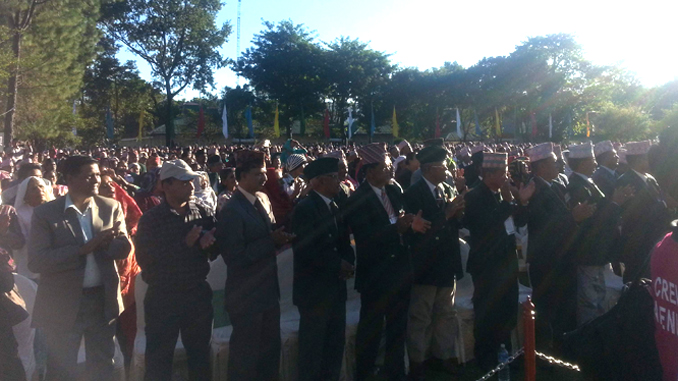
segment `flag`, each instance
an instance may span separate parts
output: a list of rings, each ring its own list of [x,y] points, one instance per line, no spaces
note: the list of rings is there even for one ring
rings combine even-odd
[[[495,132],[498,137],[502,135],[501,129],[501,125],[497,108],[495,108]]]
[[[399,133],[399,126],[397,121],[395,105],[393,109],[392,124],[392,133],[394,137],[398,137]]]
[[[434,137],[437,138],[439,138],[441,134],[440,121],[440,119],[438,109],[436,111],[436,120],[435,129],[435,133]]]
[[[352,126],[354,122],[354,119],[352,115],[352,108],[349,107],[348,111],[347,126],[348,139],[351,139],[353,134],[353,131]]]
[[[460,109],[456,108],[456,129],[457,135],[461,140],[463,137],[463,135],[461,127],[461,120],[459,110]]]
[[[205,124],[204,111],[202,105],[200,105],[198,120],[197,131],[197,138],[200,138],[204,130]]]
[[[142,134],[143,128],[144,110],[141,110],[138,121],[139,127],[137,139],[137,141],[141,141],[143,136]]]
[[[549,138],[552,138],[553,123],[552,122],[552,116],[553,115],[549,114]]]
[[[474,115],[475,129],[475,133],[478,137],[482,137],[482,131],[479,122],[477,114],[475,110],[474,111]]]
[[[376,130],[376,126],[374,113],[373,104],[371,104],[371,118],[370,129],[369,134],[372,138]]]
[[[536,138],[538,133],[538,130],[537,125],[536,116],[534,112],[533,111],[530,115],[531,119],[531,124],[532,130],[531,134],[532,138]]]
[[[247,119],[248,133],[248,138],[254,138],[254,132],[252,118],[251,106],[247,106],[245,113],[246,121]]]
[[[591,136],[591,125],[589,119],[589,114],[587,111],[586,116],[586,136],[587,138]]]
[[[224,103],[222,111],[222,133],[225,139],[228,139],[229,136],[228,129],[227,110],[225,100]]]
[[[274,133],[275,137],[280,137],[279,118],[279,111],[278,106],[276,103],[276,108],[274,120],[274,124],[273,129],[274,127]]]
[[[222,132],[224,136],[225,139],[228,139],[229,135],[228,130],[227,111],[226,105],[224,101],[224,106],[222,112]]]
[[[76,105],[76,101],[74,99],[73,104],[73,109],[72,114],[73,112],[74,118],[77,114]],[[74,136],[77,136],[77,129],[75,123],[72,128],[72,132]]]
[[[109,107],[108,109],[107,107],[106,120],[106,124],[107,136],[110,140],[114,138],[114,132],[113,119],[112,114]]]
[[[324,112],[323,128],[325,137],[328,139],[331,137],[330,132],[330,114],[328,109],[326,108]]]

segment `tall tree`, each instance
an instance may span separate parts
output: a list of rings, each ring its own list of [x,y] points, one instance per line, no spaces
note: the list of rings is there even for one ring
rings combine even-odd
[[[250,81],[255,90],[270,99],[279,101],[280,109],[280,125],[287,128],[287,134],[291,135],[291,126],[293,118],[300,118],[304,115],[308,116],[323,110],[323,97],[329,86],[327,81],[323,76],[325,62],[323,52],[310,31],[301,24],[295,25],[290,19],[276,24],[264,22],[265,29],[253,38],[254,47],[247,50],[233,68],[239,74]]]
[[[220,28],[215,24],[216,16],[222,6],[220,0],[129,0],[112,4],[108,11],[111,15],[103,20],[106,28],[112,36],[145,61],[151,66],[152,75],[160,81],[166,97],[166,144],[172,146],[175,133],[172,112],[172,102],[175,96],[190,85],[197,90],[204,90],[207,85],[214,87],[213,68],[222,67],[226,62],[218,50],[225,42],[232,28],[226,22]]]

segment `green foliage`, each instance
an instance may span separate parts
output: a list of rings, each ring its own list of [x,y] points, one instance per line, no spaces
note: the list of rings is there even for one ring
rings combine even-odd
[[[643,139],[657,134],[652,127],[652,122],[650,116],[637,107],[620,107],[610,104],[595,116],[590,118],[591,122],[595,125],[595,135],[597,139],[602,140],[608,139],[612,140],[627,141]]]
[[[213,68],[223,66],[226,62],[218,50],[226,41],[231,29],[227,23],[218,28],[215,24],[216,15],[222,6],[220,0],[129,0],[124,2],[116,2],[106,9],[106,16],[103,21],[107,30],[112,36],[145,61],[151,66],[152,74],[159,82],[159,86],[164,89],[168,105],[166,110],[167,128],[167,144],[171,143],[173,136],[173,123],[171,102],[176,95],[190,85],[195,89],[203,91],[205,87],[214,85]]]

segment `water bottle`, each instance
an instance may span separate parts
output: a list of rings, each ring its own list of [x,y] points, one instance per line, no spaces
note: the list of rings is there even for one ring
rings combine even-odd
[[[509,355],[508,351],[506,349],[505,344],[502,344],[498,353],[498,361],[500,364],[504,363],[508,361]],[[507,364],[504,368],[499,371],[498,376],[499,381],[510,381],[510,372],[509,367]]]

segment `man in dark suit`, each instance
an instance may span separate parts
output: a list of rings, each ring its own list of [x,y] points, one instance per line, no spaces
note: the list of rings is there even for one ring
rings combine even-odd
[[[621,215],[620,205],[634,193],[630,187],[616,190],[611,197],[606,197],[590,177],[596,167],[593,146],[589,143],[570,146],[569,166],[573,171],[569,179],[566,196],[569,208],[572,209],[581,203],[595,206],[595,210],[592,216],[581,223],[573,240],[571,251],[576,264],[577,292],[577,324],[581,325],[607,312],[603,305],[606,293],[604,274],[604,268],[614,257],[613,247],[619,238],[619,226]]]
[[[617,175],[615,171],[619,162],[619,157],[612,143],[608,140],[596,144],[594,150],[596,162],[597,162],[599,166],[592,175],[592,179],[600,190],[609,198],[613,196],[617,180]]]
[[[338,176],[338,160],[334,158],[321,158],[309,163],[303,171],[313,190],[295,208],[292,218],[292,228],[296,238],[293,245],[294,255],[294,269],[293,302],[298,307],[300,315],[299,336],[299,380],[339,380],[345,344],[346,302],[347,297],[346,280],[353,276],[355,256],[350,243],[349,235],[337,206],[333,199],[340,192]]]
[[[497,365],[497,354],[502,343],[510,349],[511,333],[517,322],[518,298],[518,262],[516,252],[515,226],[513,219],[514,207],[507,170],[508,166],[508,155],[504,153],[485,153],[482,171],[482,181],[478,186],[467,193],[465,198],[466,204],[464,222],[470,233],[470,248],[467,271],[473,277],[474,291],[473,299],[474,319],[475,356],[481,368],[490,369]]]
[[[263,152],[241,151],[236,153],[236,177],[238,181],[238,189],[221,211],[216,234],[222,255],[227,266],[227,279],[225,289],[225,306],[233,326],[233,332],[231,337],[228,370],[228,380],[260,380],[265,381],[278,379],[281,348],[279,290],[277,264],[276,260],[277,250],[292,238],[280,228],[273,230],[275,221],[269,199],[261,190],[267,179]]]
[[[557,165],[552,143],[541,143],[528,151],[535,189],[531,198],[521,196],[521,204],[526,208],[521,216],[526,218],[529,234],[527,261],[529,265],[529,274],[533,290],[533,298],[538,315],[537,324],[537,347],[551,351],[553,345],[559,345],[562,334],[576,328],[576,271],[573,259],[568,256],[572,240],[577,228],[577,224],[593,214],[594,207],[584,203],[569,211],[564,194],[554,181],[558,175]]]
[[[447,167],[445,163],[448,153],[443,147],[431,146],[420,151],[417,158],[420,162],[423,177],[404,192],[405,211],[416,216],[420,211],[422,218],[431,222],[431,228],[424,233],[414,232],[408,234],[407,240],[411,250],[414,275],[408,317],[407,340],[411,378],[420,380],[424,378],[425,370],[423,364],[430,350],[433,356],[443,366],[445,371],[453,372],[454,366],[451,361],[454,351],[454,293],[457,279],[461,279],[463,275],[459,243],[460,220],[464,207],[463,197],[453,198],[453,189],[445,183]]]
[[[405,340],[411,281],[411,260],[408,249],[403,244],[402,235],[408,231],[414,219],[413,215],[404,213],[402,193],[399,187],[389,184],[391,177],[391,161],[382,143],[374,143],[360,149],[359,153],[364,163],[362,169],[365,180],[348,201],[345,212],[356,242],[357,267],[356,272],[356,289],[360,292],[361,300],[360,320],[356,336],[356,380],[363,381],[373,374],[385,321],[386,325],[386,346],[383,372],[391,381],[405,378]]]
[[[100,180],[99,166],[93,158],[84,156],[75,156],[67,159],[63,165],[63,171],[69,190],[67,196],[37,207],[33,215],[31,236],[28,241],[29,249],[28,268],[41,276],[33,312],[33,326],[44,329],[48,355],[46,380],[76,380],[77,357],[83,335],[85,339],[88,375],[89,379],[113,380],[113,368],[115,321],[123,309],[115,260],[127,258],[131,248],[126,232],[123,211],[117,201],[98,196]]]
[[[620,259],[625,265],[624,277],[625,282],[631,281],[637,276],[649,277],[649,269],[643,272],[642,265],[658,241],[667,233],[670,220],[670,216],[659,185],[652,175],[648,173],[649,165],[647,155],[651,146],[650,140],[640,142],[630,142],[626,144],[626,159],[630,169],[618,179],[617,186],[625,186],[629,185],[635,189],[635,196],[623,204],[621,238],[618,242],[618,250],[620,254]]]

